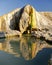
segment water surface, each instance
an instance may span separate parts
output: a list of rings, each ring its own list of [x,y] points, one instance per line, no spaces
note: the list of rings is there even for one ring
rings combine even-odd
[[[52,45],[43,40],[37,39],[33,38],[35,37],[30,37],[24,36],[20,38],[18,37],[8,38],[4,39],[0,39],[0,65],[48,65],[48,62],[52,54]]]

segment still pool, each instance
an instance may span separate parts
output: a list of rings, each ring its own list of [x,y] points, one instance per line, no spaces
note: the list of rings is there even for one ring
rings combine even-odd
[[[10,38],[0,39],[0,65],[49,65],[49,61],[52,55],[52,45],[49,43],[43,40],[37,39],[33,38],[35,37],[30,37],[24,36],[20,38],[18,37],[14,37]],[[51,65],[52,65],[52,64],[51,63]]]

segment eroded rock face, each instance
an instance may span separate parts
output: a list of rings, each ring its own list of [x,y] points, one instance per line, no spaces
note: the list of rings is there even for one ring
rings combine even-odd
[[[52,32],[51,34],[52,30],[52,22],[51,24],[52,21],[51,21],[44,16],[40,14],[37,12],[36,13],[36,18],[37,22],[36,20],[37,24],[37,30],[35,31],[34,29],[34,33],[32,30],[32,34],[37,37],[39,38],[42,37],[46,39],[47,40],[52,40]]]
[[[52,21],[52,12],[40,12],[40,14],[45,16],[46,17],[50,20]]]
[[[43,16],[42,13],[38,12],[30,5],[27,5],[23,7],[24,8],[14,10],[14,11],[5,15],[0,17],[0,30],[1,32],[5,32],[5,33],[14,35],[14,33],[17,35],[21,35],[22,34],[26,31],[28,30],[31,31],[31,35],[36,36],[38,38],[43,37],[47,40],[52,40],[52,19],[47,18],[44,14]],[[47,14],[47,16],[48,16],[48,15]],[[50,18],[50,15],[49,16]]]
[[[0,37],[1,37],[7,36],[5,37],[16,36],[21,35],[20,31],[19,31],[15,29],[16,27],[15,17],[14,14],[20,10],[18,9],[17,9],[12,12],[7,14],[0,17],[0,30],[1,34],[3,32],[6,34],[3,36],[2,34]]]
[[[16,29],[20,31],[22,34],[25,30],[26,32],[26,30],[29,25],[29,13],[30,9],[28,9],[32,6],[29,5],[27,6],[22,8],[19,12],[19,15],[18,12],[15,16],[16,24]],[[17,16],[17,14],[18,14],[18,15]]]

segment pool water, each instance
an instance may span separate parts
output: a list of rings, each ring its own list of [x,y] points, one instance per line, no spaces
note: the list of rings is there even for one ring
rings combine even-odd
[[[20,38],[18,37],[14,37],[2,39],[0,39],[0,65],[49,65],[49,61],[52,54],[52,45],[49,43],[43,40],[37,39],[36,39],[33,37],[28,36],[24,36]]]

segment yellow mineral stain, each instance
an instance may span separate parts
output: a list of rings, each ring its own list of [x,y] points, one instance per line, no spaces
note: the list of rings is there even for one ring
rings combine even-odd
[[[36,55],[37,44],[36,43],[32,43],[32,57],[33,59]]]
[[[36,21],[36,13],[34,8],[32,6],[31,17],[31,27],[32,29],[36,29],[37,28]]]
[[[0,43],[0,50],[4,49],[2,47],[2,43]]]

